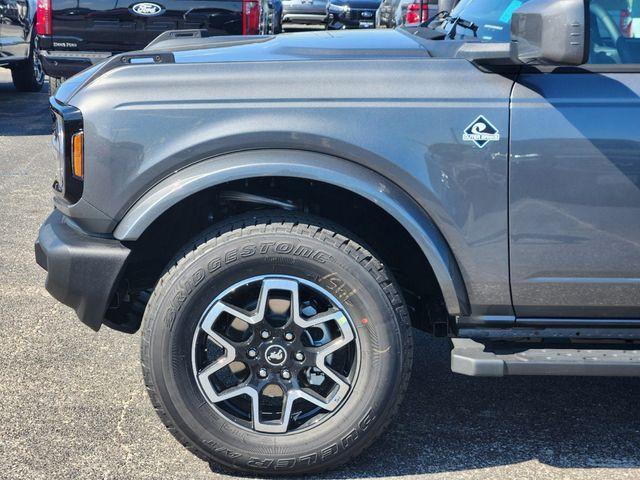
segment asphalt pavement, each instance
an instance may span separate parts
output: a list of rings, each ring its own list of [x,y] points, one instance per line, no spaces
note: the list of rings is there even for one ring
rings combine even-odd
[[[50,299],[43,286],[45,274],[34,262],[33,245],[40,224],[52,208],[50,187],[54,170],[49,149],[50,120],[46,94],[20,94],[13,89],[8,71],[0,69],[0,479],[203,479],[234,478],[202,462],[183,449],[164,428],[147,400],[139,366],[139,335],[127,335],[104,328],[97,334],[78,322],[72,311]],[[321,478],[364,479],[370,478],[465,479],[574,479],[578,480],[640,479],[640,379],[590,378],[468,378],[450,373],[448,362],[449,342],[416,333],[416,357],[410,390],[394,426],[360,458],[338,471],[329,472]]]

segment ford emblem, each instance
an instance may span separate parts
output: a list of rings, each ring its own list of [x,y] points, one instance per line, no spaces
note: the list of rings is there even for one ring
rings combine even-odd
[[[365,11],[361,13],[361,17],[366,18],[371,18],[373,15],[373,13],[369,11]]]
[[[158,15],[164,11],[163,7],[159,4],[147,2],[143,2],[141,3],[137,3],[131,6],[131,10],[135,13],[142,16],[153,16]]]

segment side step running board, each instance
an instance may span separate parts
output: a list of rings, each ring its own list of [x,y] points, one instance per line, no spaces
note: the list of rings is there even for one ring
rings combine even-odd
[[[541,375],[594,376],[640,376],[640,350],[556,348],[531,348],[513,343],[496,347],[494,342],[491,346],[469,339],[457,338],[453,340],[454,347],[451,353],[451,368],[453,372],[473,376]]]

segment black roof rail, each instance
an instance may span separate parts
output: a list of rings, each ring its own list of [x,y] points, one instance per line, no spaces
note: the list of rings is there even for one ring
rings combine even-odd
[[[146,64],[152,63],[157,64],[162,63],[167,64],[171,64],[175,63],[175,58],[172,52],[150,52],[138,51],[138,52],[118,54],[109,58],[103,62],[99,64],[100,66],[86,81],[81,84],[69,95],[69,99],[75,95],[78,90],[91,83],[99,77],[108,72],[119,67],[127,65]]]
[[[187,29],[185,30],[172,30],[164,32],[159,35],[146,46],[143,50],[147,50],[151,47],[163,41],[176,39],[187,38],[205,38],[209,37],[209,32],[204,29]]]
[[[125,53],[116,55],[110,58],[102,64],[102,67],[96,71],[86,83],[90,83],[91,81],[109,71],[124,65],[129,65],[157,63],[175,63],[175,58],[172,52],[151,52],[137,51],[139,52]]]

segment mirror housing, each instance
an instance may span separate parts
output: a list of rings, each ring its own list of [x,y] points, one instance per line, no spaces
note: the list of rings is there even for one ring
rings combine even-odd
[[[531,0],[513,12],[511,23],[511,32],[510,55],[513,61],[526,64],[546,64],[579,65],[587,62],[589,54],[589,21],[588,0]]]

